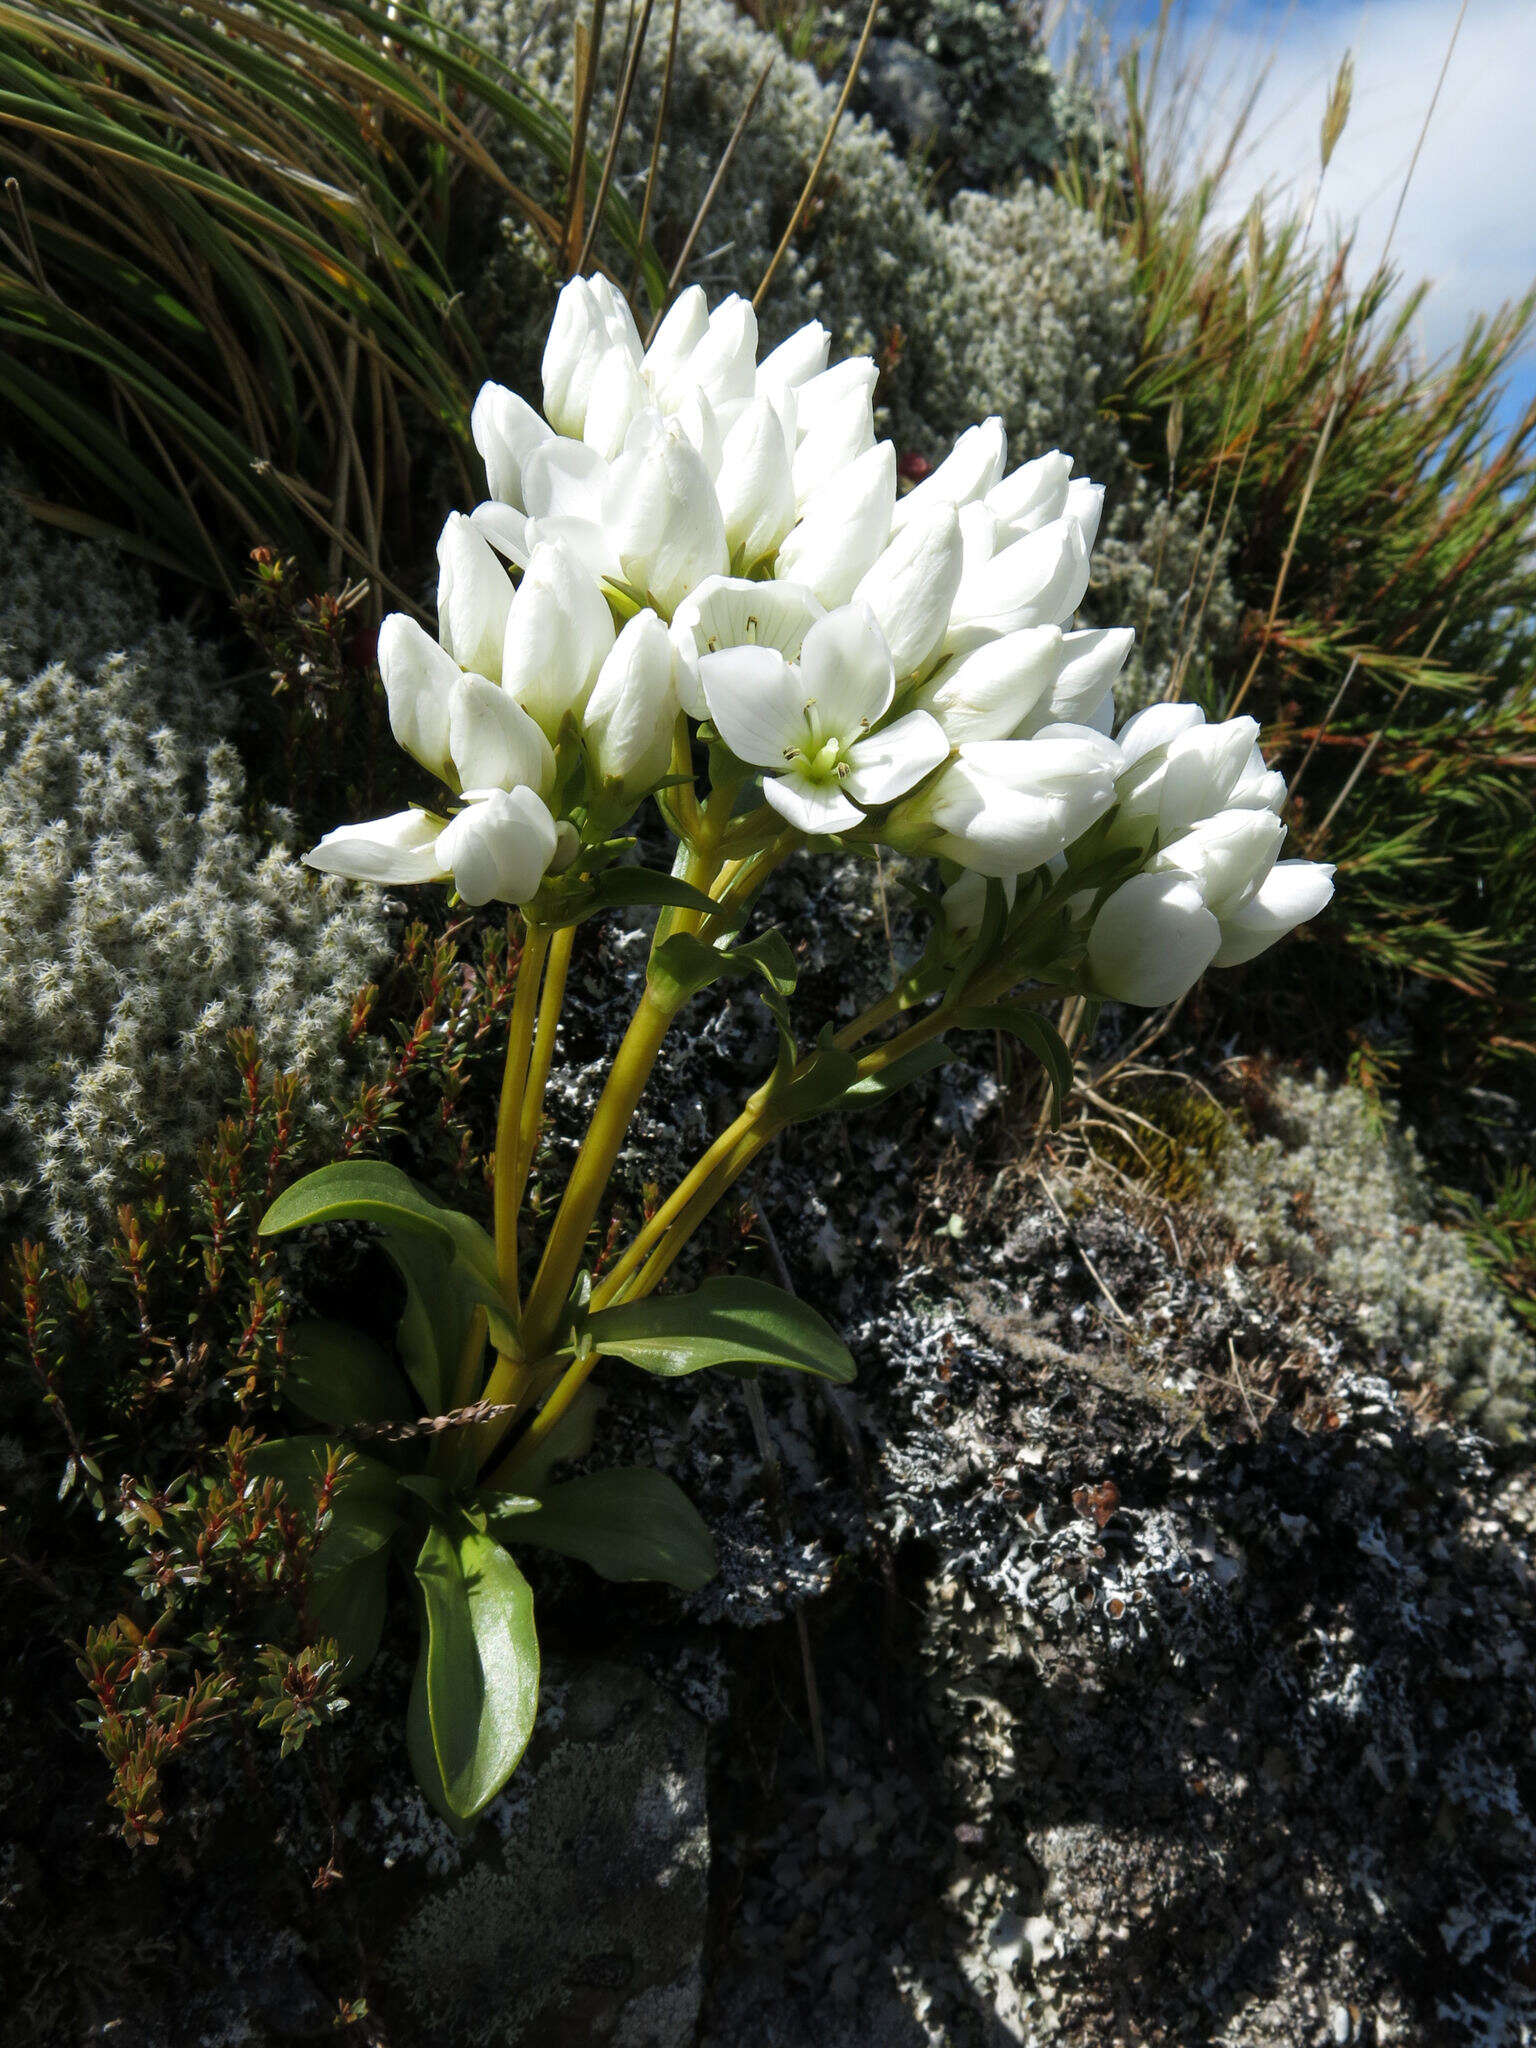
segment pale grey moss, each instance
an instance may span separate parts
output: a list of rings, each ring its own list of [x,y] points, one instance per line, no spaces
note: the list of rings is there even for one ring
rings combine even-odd
[[[305,1114],[324,1128],[345,1075],[343,1040],[352,997],[386,952],[387,923],[379,896],[313,877],[292,857],[281,813],[251,823],[239,756],[223,737],[231,714],[212,655],[180,627],[156,625],[148,582],[99,548],[40,534],[9,507],[0,511],[9,575],[0,621],[0,1221],[48,1239],[62,1262],[80,1269],[101,1252],[140,1156],[158,1151],[178,1174],[190,1171],[236,1083],[227,1042],[232,1027],[255,1025],[268,1068],[300,1075]]]
[[[1413,1136],[1352,1086],[1332,1086],[1320,1074],[1310,1083],[1286,1078],[1277,1085],[1280,1134],[1224,1147],[1216,1173],[1214,1202],[1230,1228],[1300,1274],[1318,1278],[1347,1306],[1368,1338],[1400,1350],[1455,1392],[1457,1408],[1495,1436],[1527,1414],[1536,1378],[1536,1347],[1517,1325],[1490,1282],[1472,1264],[1460,1234],[1434,1221],[1432,1195]]]

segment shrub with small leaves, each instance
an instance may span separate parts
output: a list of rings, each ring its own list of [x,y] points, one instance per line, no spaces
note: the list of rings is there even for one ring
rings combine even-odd
[[[0,1218],[49,1237],[52,1257],[76,1271],[104,1263],[115,1211],[146,1154],[183,1173],[215,1129],[226,1086],[225,1042],[232,1027],[256,1025],[267,1061],[291,1073],[319,1120],[344,1084],[348,999],[385,953],[389,921],[380,905],[308,875],[288,853],[282,814],[251,812],[241,760],[226,738],[234,713],[211,653],[180,628],[153,625],[140,577],[98,549],[62,539],[36,542],[13,509],[0,514],[0,540],[18,541],[25,568],[18,597],[0,606],[0,1155]],[[103,588],[116,585],[132,637],[116,646]],[[82,618],[72,618],[68,602],[75,588],[89,592]]]
[[[1412,1134],[1399,1126],[1392,1111],[1356,1086],[1330,1086],[1322,1075],[1310,1081],[1283,1078],[1276,1082],[1268,1115],[1270,1133],[1251,1143],[1238,1136],[1219,1150],[1212,1187],[1215,1205],[1230,1229],[1301,1274],[1318,1278],[1352,1310],[1367,1337],[1400,1349],[1449,1391],[1457,1409],[1495,1437],[1521,1425],[1536,1390],[1536,1347],[1470,1254],[1463,1233],[1435,1219],[1435,1194]]]

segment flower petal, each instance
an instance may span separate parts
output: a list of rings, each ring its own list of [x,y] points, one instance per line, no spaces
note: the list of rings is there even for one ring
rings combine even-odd
[[[487,540],[465,515],[451,512],[439,538],[438,624],[440,642],[460,667],[499,680],[502,641],[514,590],[506,570]]]
[[[450,776],[449,713],[451,695],[460,673],[457,662],[414,620],[403,614],[390,614],[380,625],[377,660],[387,696],[391,729],[397,742],[430,772],[446,779]]]
[[[1157,1007],[1183,996],[1215,958],[1222,934],[1220,925],[1205,904],[1195,883],[1178,873],[1145,873],[1134,876],[1114,891],[1099,910],[1088,938],[1088,961],[1098,990],[1109,997],[1144,1007]]]
[[[339,826],[324,836],[319,844],[304,856],[304,864],[319,871],[381,884],[410,884],[446,879],[447,869],[436,853],[436,843],[444,825],[442,819],[414,808],[376,821]]]
[[[874,615],[866,605],[856,604],[836,610],[814,624],[805,636],[800,662],[801,700],[813,707],[808,713],[813,731],[823,740],[834,736],[850,744],[887,712],[894,693],[894,678],[890,653]]]
[[[766,801],[792,825],[809,836],[835,834],[851,829],[862,823],[863,813],[846,798],[837,783],[815,782],[799,774],[765,777],[762,790]]]
[[[496,500],[488,500],[475,507],[469,516],[474,527],[500,554],[520,568],[526,566],[532,545],[529,539],[529,521],[524,513]]]
[[[707,654],[738,646],[769,646],[777,649],[787,661],[797,662],[808,628],[825,615],[825,608],[809,589],[789,581],[756,582],[746,579],[709,577],[673,613],[672,638],[678,654],[677,690],[680,704],[690,717],[701,720],[710,715],[697,674],[699,659]]]
[[[482,386],[471,411],[471,433],[486,468],[490,499],[515,510],[525,510],[522,488],[522,469],[533,450],[554,433],[544,419],[520,397],[500,384],[488,382]]]
[[[535,896],[556,850],[557,836],[553,817],[534,790],[522,787],[509,791],[495,790],[459,813],[438,836],[436,858],[452,875],[455,887],[465,903],[475,907],[493,900],[521,904]]]
[[[950,756],[950,743],[937,721],[924,711],[915,709],[857,743],[847,756],[847,771],[841,782],[846,794],[864,807],[886,805],[907,792]]]
[[[804,709],[805,690],[798,670],[790,667],[775,648],[759,646],[741,646],[702,656],[698,668],[709,715],[725,743],[743,763],[781,770],[787,754],[807,745],[810,736]]]
[[[523,784],[545,794],[553,781],[555,762],[549,742],[537,724],[506,690],[480,676],[465,674],[457,678],[450,702],[450,748],[461,788],[509,789]]]
[[[1319,914],[1333,896],[1333,865],[1299,860],[1278,863],[1252,898],[1230,918],[1223,918],[1221,942],[1214,964],[1225,967],[1241,964],[1257,956],[1301,923]]]

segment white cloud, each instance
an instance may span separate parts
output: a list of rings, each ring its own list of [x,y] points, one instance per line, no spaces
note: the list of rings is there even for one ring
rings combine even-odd
[[[1364,0],[1364,4],[1252,9],[1215,21],[1185,9],[1188,54],[1200,53],[1202,100],[1190,140],[1225,134],[1246,85],[1271,60],[1249,133],[1249,146],[1232,174],[1223,212],[1241,216],[1257,191],[1306,200],[1317,177],[1319,127],[1330,88],[1346,48],[1355,54],[1355,88],[1349,121],[1323,181],[1318,220],[1322,233],[1358,223],[1354,275],[1361,276],[1381,254],[1456,22],[1459,0]],[[1428,277],[1434,284],[1421,319],[1420,344],[1432,356],[1457,342],[1469,317],[1525,293],[1536,279],[1536,0],[1470,0],[1391,244],[1391,257],[1409,283]]]

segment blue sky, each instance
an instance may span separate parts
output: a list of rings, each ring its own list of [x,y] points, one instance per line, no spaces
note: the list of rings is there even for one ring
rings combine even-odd
[[[1256,191],[1308,196],[1317,176],[1319,123],[1331,83],[1346,48],[1355,54],[1355,85],[1351,117],[1321,187],[1318,222],[1324,228],[1358,222],[1359,263],[1368,268],[1380,253],[1454,32],[1454,48],[1391,243],[1391,255],[1408,279],[1429,278],[1434,284],[1419,323],[1419,344],[1432,357],[1455,343],[1472,313],[1487,311],[1536,284],[1536,0],[1469,0],[1463,15],[1459,0],[1228,0],[1173,0],[1176,35],[1198,65],[1197,109],[1186,150],[1197,153],[1201,125],[1220,135],[1267,60],[1269,68],[1250,130],[1250,145],[1232,180],[1228,205],[1240,217]],[[1157,18],[1156,0],[1130,0],[1115,11],[1115,32],[1122,40]],[[1504,410],[1512,418],[1536,390],[1536,359],[1526,360]]]

